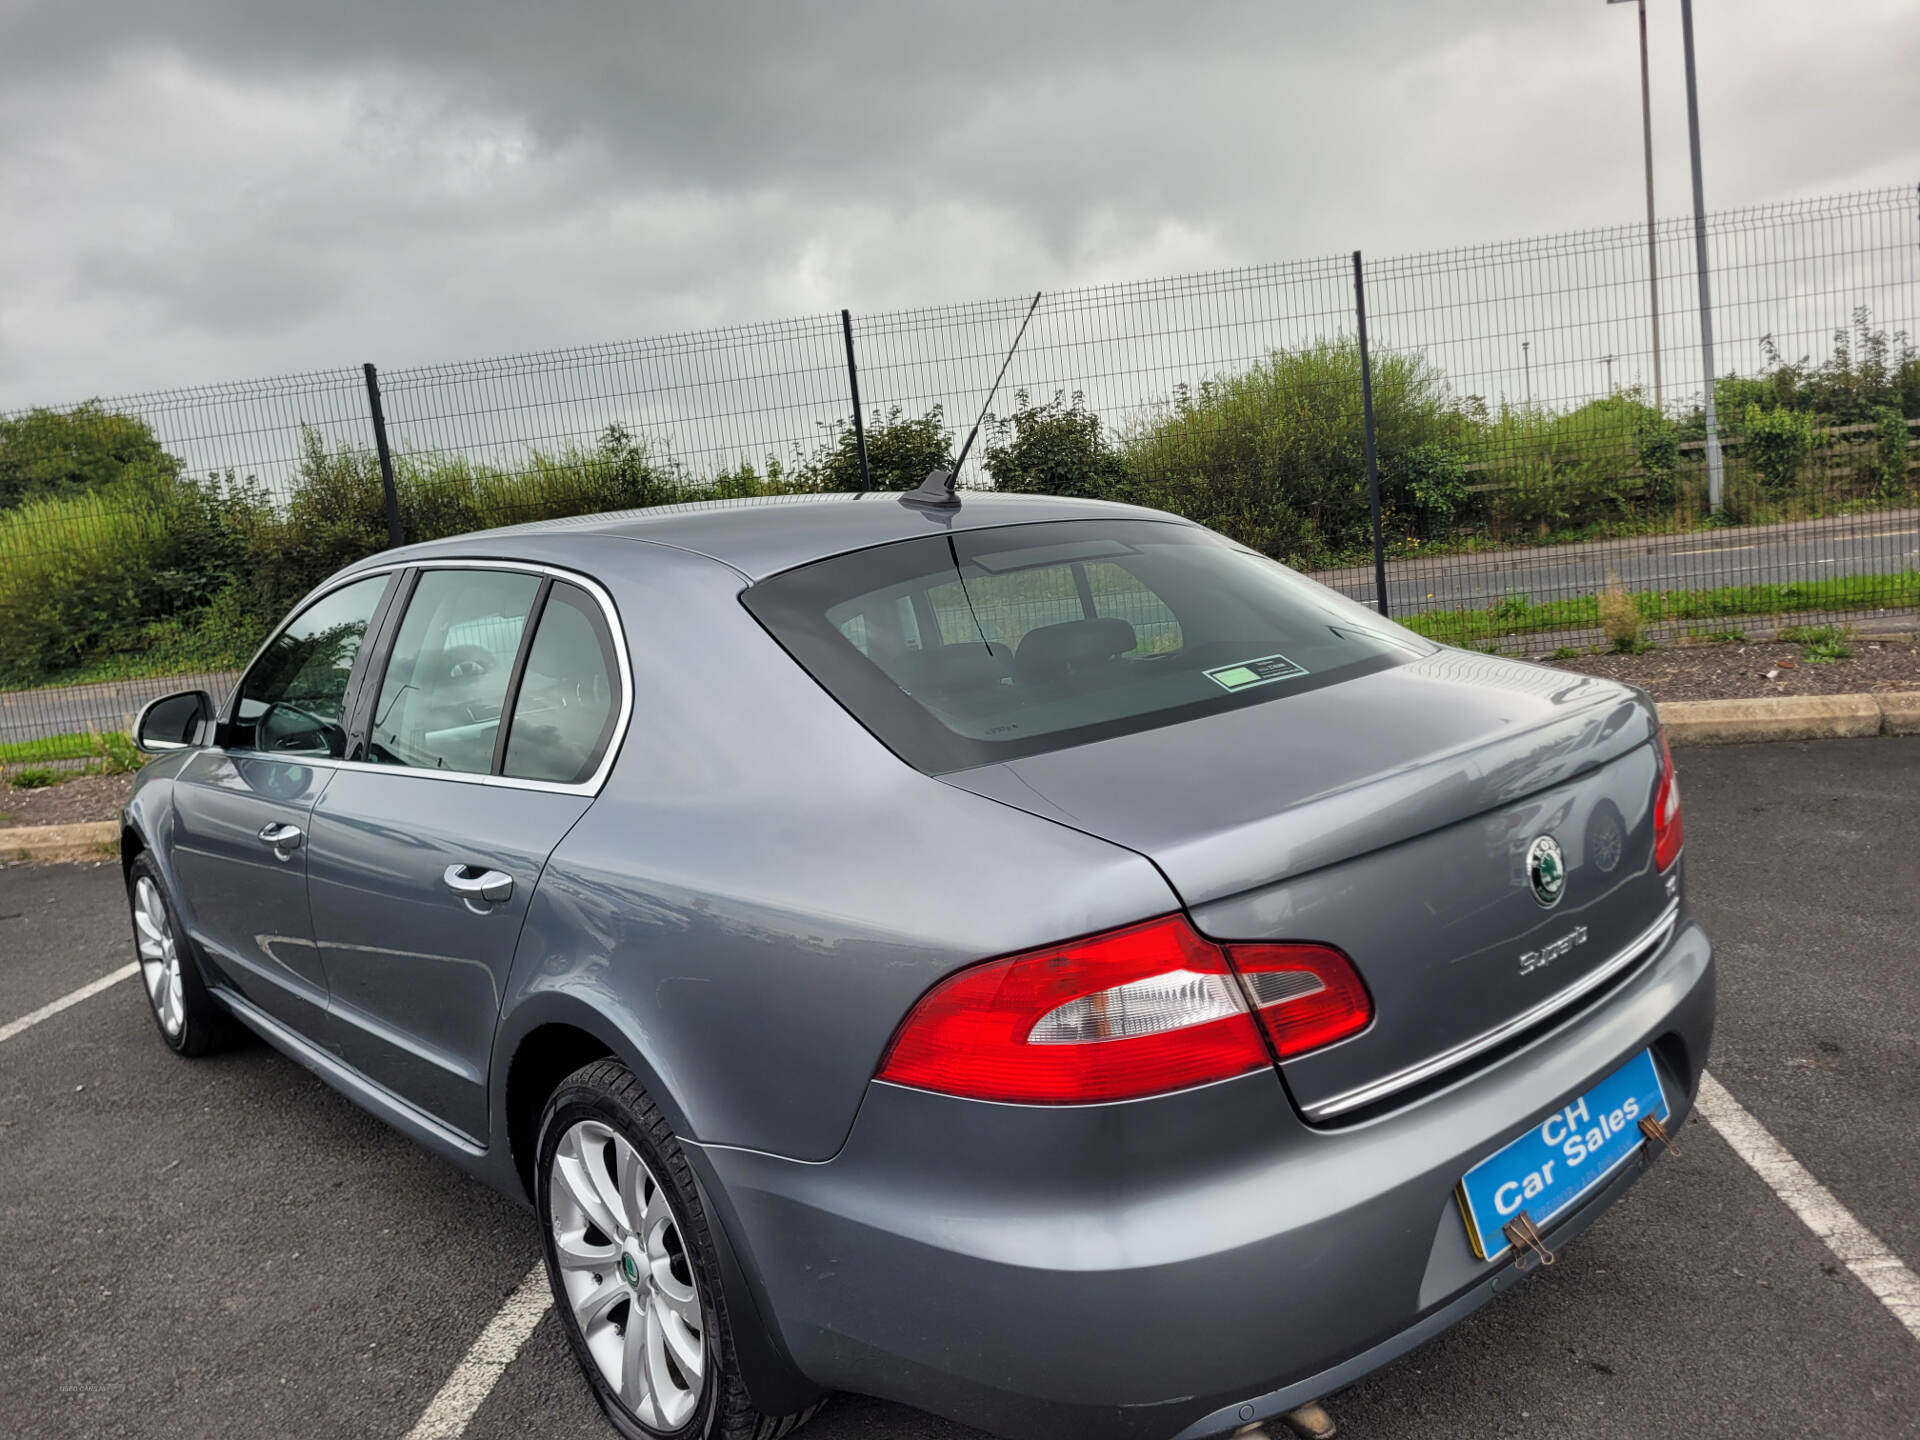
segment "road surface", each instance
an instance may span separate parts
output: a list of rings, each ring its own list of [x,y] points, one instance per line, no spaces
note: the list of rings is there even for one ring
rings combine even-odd
[[[1509,595],[1526,595],[1535,603],[1592,594],[1606,585],[1611,570],[1630,591],[1687,590],[1907,572],[1920,568],[1920,510],[1882,511],[1811,521],[1392,561],[1387,566],[1390,612],[1396,616],[1427,610],[1478,609]],[[1371,606],[1376,596],[1373,568],[1366,566],[1319,572],[1315,578]]]

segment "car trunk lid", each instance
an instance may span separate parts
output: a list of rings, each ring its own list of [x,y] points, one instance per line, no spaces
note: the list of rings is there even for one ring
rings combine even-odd
[[[1312,1119],[1355,1113],[1388,1094],[1471,1059],[1607,979],[1668,909],[1667,884],[1654,870],[1652,805],[1658,770],[1655,712],[1640,693],[1616,684],[1454,650],[1276,702],[949,775],[948,781],[1124,845],[1149,857],[1164,871],[1202,932],[1221,941],[1308,941],[1337,946],[1353,960],[1374,998],[1375,1020],[1364,1033],[1282,1067],[1295,1099]],[[1529,879],[1527,850],[1539,836],[1551,836],[1564,856],[1565,890],[1545,905]]]

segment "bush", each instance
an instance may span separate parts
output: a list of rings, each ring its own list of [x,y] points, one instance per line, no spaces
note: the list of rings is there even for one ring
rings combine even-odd
[[[1421,523],[1425,534],[1431,536],[1444,532],[1468,501],[1465,461],[1456,450],[1441,444],[1423,444],[1411,449],[1399,463],[1398,478],[1409,508]]]
[[[1910,417],[1920,416],[1920,358],[1905,331],[1893,332],[1874,326],[1866,306],[1853,310],[1851,327],[1834,331],[1828,359],[1815,366],[1808,357],[1787,362],[1771,334],[1760,340],[1766,367],[1761,377],[1750,381],[1731,376],[1715,382],[1716,403],[1723,416],[1742,416],[1751,404],[1764,410],[1785,409],[1820,415],[1835,425],[1864,423],[1886,407]]]
[[[1113,499],[1129,499],[1132,487],[1126,456],[1106,442],[1099,417],[1085,407],[1083,394],[1075,391],[1069,401],[1061,391],[1043,405],[1033,405],[1027,391],[1016,391],[1016,410],[1007,417],[989,419],[985,467],[996,489],[1015,492]]]
[[[1783,642],[1803,645],[1803,661],[1813,664],[1829,663],[1852,658],[1854,654],[1850,642],[1850,633],[1845,627],[1837,625],[1817,626],[1786,626],[1778,631],[1778,639]]]
[[[692,484],[679,464],[618,425],[610,425],[593,446],[531,451],[519,468],[507,469],[456,456],[412,455],[395,459],[395,482],[403,536],[411,543],[508,525],[592,513],[626,510],[710,496],[713,489]],[[340,567],[388,547],[384,486],[375,454],[346,446],[329,451],[318,431],[306,430],[288,500],[277,511],[266,505],[248,532],[242,590],[246,610],[276,618],[304,593]],[[741,483],[753,467],[745,465],[729,476],[731,493],[765,493],[765,482]]]
[[[1647,409],[1637,430],[1637,450],[1643,477],[1642,499],[1649,508],[1662,509],[1674,505],[1679,498],[1678,472],[1679,454],[1679,438],[1677,428],[1657,411]]]
[[[1876,490],[1882,498],[1897,501],[1907,493],[1906,479],[1910,438],[1906,421],[1898,411],[1888,406],[1876,411],[1874,439],[1875,455],[1869,466]]]
[[[1770,495],[1762,478],[1738,467],[1728,467],[1724,473],[1721,514],[1717,517],[1721,524],[1739,526],[1774,522],[1782,519],[1782,509]],[[1701,505],[1706,504],[1703,477]]]
[[[1780,408],[1765,410],[1750,404],[1744,415],[1744,455],[1748,463],[1762,478],[1769,491],[1777,494],[1792,488],[1798,479],[1801,465],[1813,449],[1815,437],[1812,419],[1807,413]]]
[[[1578,529],[1626,519],[1641,509],[1670,507],[1677,499],[1678,431],[1633,389],[1596,400],[1564,414],[1544,416],[1508,410],[1478,433],[1476,448],[1490,481],[1499,487],[1489,495],[1489,512],[1502,528],[1530,529],[1541,535],[1560,529]]]
[[[1194,390],[1176,387],[1172,400],[1132,430],[1122,445],[1138,498],[1209,525],[1264,553],[1307,567],[1364,550],[1371,546],[1370,504],[1365,471],[1359,352],[1355,341],[1326,339],[1298,352],[1274,352],[1245,373],[1215,376]],[[1464,422],[1448,405],[1445,384],[1437,369],[1419,353],[1390,352],[1374,356],[1372,379],[1383,506],[1389,514],[1406,515],[1414,508],[1407,494],[1407,456],[1422,446],[1450,446]]]
[[[1607,587],[1598,594],[1598,612],[1601,628],[1615,650],[1622,653],[1637,653],[1649,647],[1642,637],[1644,622],[1639,610],[1616,573],[1609,570]]]
[[[1734,374],[1716,380],[1714,388],[1717,415],[1723,417],[1742,416],[1751,408],[1769,411],[1779,408],[1783,402],[1782,389],[1769,378],[1744,378]],[[1772,344],[1769,339],[1762,342],[1763,346]]]
[[[900,491],[917,488],[932,470],[952,465],[952,436],[944,424],[943,407],[938,404],[919,418],[905,418],[899,405],[883,413],[876,409],[866,426],[865,439],[873,489]],[[796,488],[814,491],[856,491],[861,487],[857,438],[850,421],[834,424],[834,438],[801,465]]]
[[[167,480],[123,479],[88,492],[34,501],[0,513],[0,683],[24,683],[75,664],[94,652],[134,649],[147,624],[204,606],[228,584],[242,553],[242,538],[233,526],[248,502],[228,496],[217,484]]]

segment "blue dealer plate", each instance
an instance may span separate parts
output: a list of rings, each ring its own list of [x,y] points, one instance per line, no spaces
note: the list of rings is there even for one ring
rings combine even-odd
[[[1511,1248],[1502,1228],[1523,1211],[1541,1231],[1646,1143],[1638,1123],[1649,1114],[1664,1123],[1670,1113],[1650,1051],[1642,1051],[1610,1076],[1468,1172],[1456,1191],[1473,1250],[1483,1259],[1497,1259]]]

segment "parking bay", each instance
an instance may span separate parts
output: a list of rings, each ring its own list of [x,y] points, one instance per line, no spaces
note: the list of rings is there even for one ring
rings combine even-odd
[[[404,1436],[537,1255],[531,1216],[445,1167],[262,1045],[188,1065],[160,1047],[135,982],[123,982],[0,1043],[0,1356],[0,1434]],[[1710,1126],[1695,1117],[1667,1157],[1560,1259],[1446,1334],[1332,1400],[1346,1436],[1920,1435],[1920,1345]],[[1711,1067],[1728,1090],[1908,1267],[1920,1266],[1920,1065],[1920,740],[1863,740],[1680,751],[1690,889],[1720,949],[1721,1020]],[[118,866],[0,870],[0,1024],[26,1014],[127,962]],[[471,1437],[608,1435],[549,1314],[466,1426]],[[963,1437],[976,1432],[896,1406],[846,1397],[804,1432],[818,1437]],[[1338,1294],[1299,1296],[1301,1305],[1338,1305]]]

